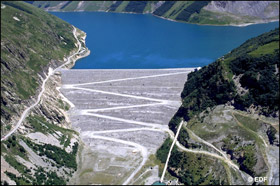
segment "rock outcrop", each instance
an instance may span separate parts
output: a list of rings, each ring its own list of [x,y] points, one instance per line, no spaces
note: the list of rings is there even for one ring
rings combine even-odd
[[[256,17],[262,19],[264,19],[275,18],[279,16],[279,2],[277,1],[211,1],[204,9],[209,11],[225,13],[229,13],[233,14],[237,16],[249,16]],[[278,6],[278,11],[277,9]]]

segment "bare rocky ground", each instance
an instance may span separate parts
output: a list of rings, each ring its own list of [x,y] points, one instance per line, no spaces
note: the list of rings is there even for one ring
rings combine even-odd
[[[151,69],[123,70],[68,70],[62,71],[62,86],[60,90],[67,99],[75,105],[69,110],[72,127],[78,131],[84,143],[83,149],[79,153],[79,166],[78,170],[70,181],[70,184],[130,184],[137,181],[138,177],[144,176],[145,180],[141,183],[150,184],[159,179],[157,168],[146,167],[151,170],[148,174],[139,174],[140,169],[144,173],[143,167],[148,159],[149,155],[154,154],[168,135],[165,131],[168,127],[168,123],[177,110],[181,102],[180,95],[188,74],[193,68],[188,69],[159,69],[155,70]]]
[[[230,136],[235,136],[231,139],[232,143],[234,141],[237,146],[245,146],[249,144],[254,144],[255,148],[254,150],[255,154],[256,162],[254,166],[254,171],[269,181],[265,184],[272,185],[279,185],[279,146],[270,143],[267,133],[268,124],[275,126],[276,130],[280,128],[277,121],[274,119],[262,117],[242,111],[234,109],[235,108],[231,106],[220,105],[208,110],[208,114],[202,113],[199,115],[200,119],[194,118],[188,122],[188,132],[192,131],[196,135],[207,142],[215,146],[216,148],[221,149],[225,152],[223,147],[226,139]],[[251,182],[247,182],[248,178],[244,172],[242,174],[243,179],[231,170],[231,179],[233,185],[248,184],[252,184]],[[239,153],[233,154],[232,158],[237,157]],[[193,138],[193,134],[189,136]],[[262,182],[257,184],[263,184]]]
[[[16,184],[15,181],[12,180],[3,172],[8,171],[16,175],[17,176],[21,175],[20,174],[19,172],[7,163],[3,157],[2,155],[1,158],[1,177],[4,181],[5,179],[9,185],[14,185]],[[4,168],[2,168],[2,167],[6,167]]]

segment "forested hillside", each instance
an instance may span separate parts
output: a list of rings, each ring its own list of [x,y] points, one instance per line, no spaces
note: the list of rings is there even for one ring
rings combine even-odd
[[[247,41],[239,47],[212,63],[204,67],[189,74],[183,90],[181,94],[182,102],[181,106],[169,123],[169,128],[176,134],[179,123],[183,120],[187,122],[182,128],[179,135],[178,140],[184,147],[190,149],[207,151],[213,153],[218,151],[212,147],[219,149],[218,154],[222,151],[227,154],[232,162],[238,166],[240,171],[253,177],[265,175],[272,178],[268,184],[277,183],[277,178],[270,174],[271,169],[279,174],[279,168],[273,168],[274,161],[279,162],[279,158],[277,154],[279,150],[279,33],[279,28],[278,28]],[[185,152],[180,149],[175,148],[172,153],[168,169],[170,174],[178,178],[181,183],[194,185],[199,184],[227,184],[231,183],[238,184],[249,184],[246,179],[242,178],[236,170],[228,168],[225,162],[213,161],[209,156],[195,156],[190,152]],[[164,163],[170,146],[167,140],[157,152],[157,157]],[[223,168],[216,170],[217,165],[227,169],[226,174],[227,179],[223,179],[217,175],[225,174],[219,171]],[[209,173],[207,177],[204,177],[205,171]],[[191,163],[188,159],[192,159]]]
[[[239,47],[233,50],[228,54],[222,57],[213,63],[204,67],[200,71],[193,72],[188,75],[188,80],[185,85],[181,95],[182,100],[182,104],[175,117],[183,117],[186,121],[207,108],[215,106],[220,104],[224,104],[228,102],[237,108],[242,110],[246,110],[253,107],[262,115],[277,117],[279,114],[279,109],[278,105],[279,99],[279,29],[277,29],[247,41]],[[173,122],[171,122],[169,126],[173,129]]]

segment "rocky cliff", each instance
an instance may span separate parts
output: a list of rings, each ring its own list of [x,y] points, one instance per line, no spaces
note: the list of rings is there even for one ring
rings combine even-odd
[[[233,14],[237,16],[248,16],[257,17],[265,19],[269,18],[274,17],[276,18],[279,14],[278,10],[277,12],[277,7],[279,7],[279,2],[273,1],[223,1],[213,1],[207,5],[204,9],[209,11],[218,12],[225,12]]]
[[[213,1],[203,8],[203,11],[198,20],[206,19],[204,21],[213,19],[212,20],[216,19],[217,22],[222,23],[231,24],[254,23],[263,22],[267,22],[275,20],[279,20],[279,2],[275,1]],[[212,15],[208,18],[206,18],[207,14]],[[205,16],[202,15],[205,14]],[[195,20],[195,15],[194,18]]]
[[[227,25],[238,25],[274,21],[279,19],[279,1],[63,1],[59,2],[43,1],[28,1],[29,3],[48,11],[100,11],[119,12],[142,13],[150,13],[160,17],[183,22],[202,24]]]

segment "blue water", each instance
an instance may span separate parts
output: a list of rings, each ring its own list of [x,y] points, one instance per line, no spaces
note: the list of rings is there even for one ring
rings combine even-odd
[[[76,62],[74,69],[105,69],[166,68],[193,67],[205,66],[238,46],[248,39],[269,31],[279,26],[279,22],[263,24],[252,25],[245,27],[221,26],[203,26],[192,24],[174,22],[155,17],[151,15],[110,13],[100,12],[69,12],[65,13],[57,12],[51,13],[81,29],[87,33],[86,45],[91,51],[91,55]]]

